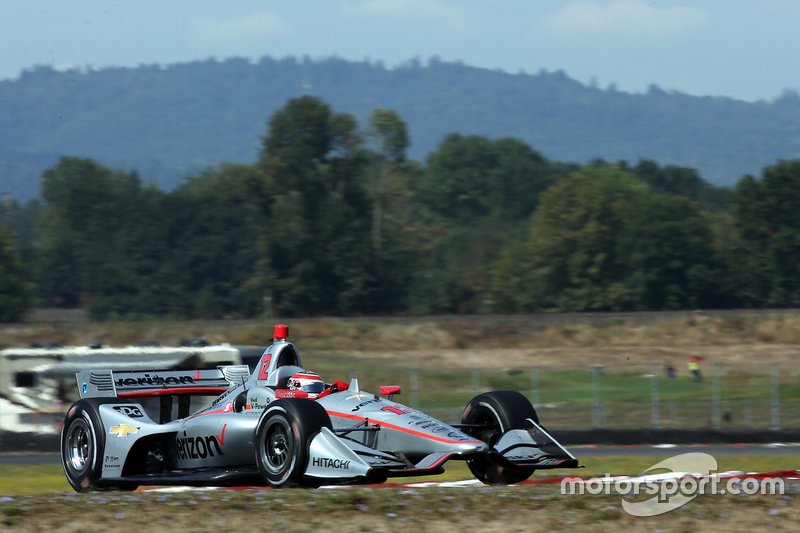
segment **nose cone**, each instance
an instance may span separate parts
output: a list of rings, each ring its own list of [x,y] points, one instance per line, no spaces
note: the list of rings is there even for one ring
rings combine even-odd
[[[472,442],[457,444],[459,455],[469,455],[477,453],[483,453],[487,452],[490,448],[486,443],[479,441],[470,441]]]
[[[452,439],[453,439],[454,445],[460,455],[467,455],[475,453],[482,453],[487,451],[491,448],[488,444],[472,436],[465,433],[457,429],[454,431],[448,432],[447,436]]]

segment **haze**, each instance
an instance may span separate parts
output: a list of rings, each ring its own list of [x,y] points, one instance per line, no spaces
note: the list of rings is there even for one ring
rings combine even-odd
[[[338,57],[355,60],[372,59],[393,67],[415,57],[423,60],[432,57],[511,72],[561,69],[578,80],[632,92],[645,91],[650,84],[695,95],[722,95],[750,101],[775,98],[788,89],[798,89],[800,66],[795,26],[800,17],[800,3],[783,0],[742,1],[632,0],[579,1],[377,0],[233,1],[227,0],[194,0],[190,2],[73,0],[67,3],[43,0],[5,0],[0,7],[0,79],[14,78],[33,65],[49,65],[59,69],[177,63],[209,58],[309,56],[313,58]]]

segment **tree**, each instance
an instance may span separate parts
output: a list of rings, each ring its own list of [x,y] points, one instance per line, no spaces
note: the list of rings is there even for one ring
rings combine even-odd
[[[409,141],[406,124],[394,111],[387,109],[377,109],[372,112],[369,121],[369,130],[368,137],[374,140],[379,146],[378,152],[384,156],[387,160],[396,163],[402,163],[406,157],[406,150],[409,144]]]
[[[5,224],[0,224],[0,322],[13,322],[19,320],[28,309],[30,305],[30,283],[20,262],[16,256],[11,235]]]
[[[730,190],[712,186],[703,180],[695,169],[673,165],[660,166],[654,161],[645,159],[640,161],[631,169],[623,168],[623,170],[630,170],[634,175],[648,184],[653,190],[687,197],[697,202],[702,206],[714,210],[721,210],[727,207],[730,197]]]
[[[355,119],[351,115],[333,113],[327,104],[313,97],[301,97],[290,101],[271,118],[261,154],[260,167],[264,177],[260,190],[269,192],[271,199],[267,225],[263,227],[261,285],[269,291],[273,309],[283,314],[336,314],[364,312],[381,306],[375,295],[377,282],[370,244],[370,210],[364,179],[369,159],[363,150]]]
[[[540,207],[535,216],[532,239],[535,261],[533,268],[536,273],[539,305],[547,308],[600,310],[630,307],[632,297],[619,281],[624,266],[616,254],[616,238],[624,224],[625,207],[636,201],[645,189],[644,185],[615,168],[598,166],[573,175],[555,185],[543,194]]]
[[[427,167],[419,186],[420,197],[433,211],[459,224],[470,223],[488,216],[508,221],[514,221],[529,215],[535,208],[538,196],[552,181],[553,175],[551,169],[543,157],[521,141],[507,138],[493,141],[477,136],[464,136],[450,133],[427,159]]]
[[[112,313],[123,314],[129,312],[143,287],[141,280],[131,275],[136,248],[144,245],[142,241],[131,237],[131,231],[153,227],[159,219],[158,212],[152,212],[143,206],[143,190],[138,174],[115,172],[89,159],[63,157],[56,166],[44,172],[42,186],[44,206],[37,233],[37,275],[39,295],[46,305],[72,306],[85,305],[98,318]]]
[[[792,306],[800,304],[800,218],[795,207],[800,200],[800,161],[783,161],[764,170],[760,180],[748,175],[740,181],[734,193],[733,206],[735,225],[738,235],[731,247],[729,262],[735,286],[742,304],[759,307],[770,306]]]
[[[689,198],[670,194],[649,192],[628,207],[624,226],[617,237],[617,252],[624,262],[626,268],[622,282],[635,297],[635,307],[641,309],[676,309],[706,307],[718,307],[720,302],[720,265],[713,247],[710,224]]]
[[[260,236],[258,221],[259,203],[252,193],[252,185],[263,178],[259,171],[254,165],[221,164],[189,179],[162,202],[162,210],[167,213],[169,231],[162,237],[169,252],[165,256],[169,258],[156,277],[161,278],[168,295],[164,312],[193,317],[254,316],[263,310],[263,293],[252,283],[259,257],[258,244]]]
[[[711,284],[714,268],[709,226],[691,202],[684,198],[653,192],[643,183],[616,167],[597,164],[591,165],[559,182],[542,194],[539,208],[532,219],[532,230],[528,237],[511,243],[503,251],[493,270],[493,300],[500,310],[527,311],[541,309],[574,310],[612,310],[677,308],[708,303],[715,293]]]

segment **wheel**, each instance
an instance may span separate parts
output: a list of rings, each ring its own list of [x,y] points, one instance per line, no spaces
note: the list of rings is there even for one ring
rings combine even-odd
[[[256,455],[256,463],[263,478],[273,487],[281,487],[289,485],[312,485],[314,481],[304,482],[303,475],[306,469],[309,455],[308,450],[311,439],[324,427],[332,429],[330,418],[322,406],[314,401],[303,399],[282,399],[271,403],[261,416],[255,431]]]
[[[476,425],[481,427],[468,427],[463,430],[470,435],[490,445],[494,446],[505,432],[511,429],[522,429],[525,420],[529,418],[538,423],[538,417],[535,410],[527,398],[518,392],[510,391],[494,391],[478,395],[468,403],[462,416],[462,424]],[[485,456],[478,456],[467,460],[468,467],[476,478],[485,484],[514,484],[528,479],[536,469],[529,467],[520,467],[514,468],[498,465]]]
[[[97,485],[102,469],[102,460],[105,444],[105,434],[97,410],[97,403],[87,400],[80,400],[71,406],[66,415],[61,434],[61,454],[64,470],[68,481],[75,491],[81,492],[98,489]]]
[[[137,489],[137,485],[133,484],[107,485],[99,486],[99,482],[102,472],[102,461],[105,449],[105,431],[102,425],[99,414],[99,406],[104,404],[125,403],[117,399],[84,399],[77,402],[71,406],[66,415],[61,433],[60,443],[62,463],[69,484],[78,492],[93,491],[109,489],[116,489],[129,491]]]

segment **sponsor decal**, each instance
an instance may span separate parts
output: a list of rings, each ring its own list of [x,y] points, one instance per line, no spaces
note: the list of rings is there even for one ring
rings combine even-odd
[[[209,457],[213,457],[216,455],[224,455],[221,446],[224,441],[224,435],[227,424],[222,427],[222,433],[219,437],[215,435],[191,437],[181,437],[176,439],[176,451],[179,458],[184,460],[195,459],[203,459]]]
[[[375,399],[365,401],[360,403],[354,408],[350,411],[352,412],[356,412],[360,410],[361,408],[373,403],[378,403],[384,401],[379,398],[373,398]]]
[[[141,418],[144,416],[138,406],[132,405],[117,405],[112,407],[114,410],[126,416],[133,418]]]
[[[461,432],[456,430],[450,426],[443,424],[436,420],[420,413],[416,414],[410,414],[410,420],[408,425],[429,431],[430,433],[439,434],[446,433],[447,438],[458,441],[471,441],[475,439]]]
[[[106,455],[104,459],[104,469],[120,469],[121,465],[119,464],[120,460],[119,456],[114,456]]]
[[[266,403],[260,403],[257,397],[249,398],[249,402],[246,406],[246,409],[251,410],[265,410],[268,406],[271,400],[270,398],[265,398],[264,401]]]
[[[299,390],[294,390],[276,389],[276,398],[309,398],[309,394],[307,392]]]
[[[231,389],[226,392],[212,401],[212,405],[216,405],[222,401],[229,395],[234,392],[238,390],[236,389]]]
[[[216,437],[218,441],[221,446],[224,446],[224,440],[225,432],[227,425],[228,424],[224,424],[222,428],[221,433],[220,435]]]
[[[312,459],[312,466],[317,467],[348,470],[351,463],[351,460],[346,460],[336,459],[321,457],[317,457]]]
[[[137,386],[154,386],[152,387],[171,385],[188,385],[195,384],[195,378],[189,375],[179,376],[170,376],[165,378],[157,375],[144,374],[144,377],[134,378],[120,378],[115,381],[116,387],[121,388]]]
[[[125,437],[130,434],[137,434],[140,428],[134,426],[130,426],[126,424],[121,424],[116,426],[112,426],[110,429],[110,434],[115,434],[119,438]]]

